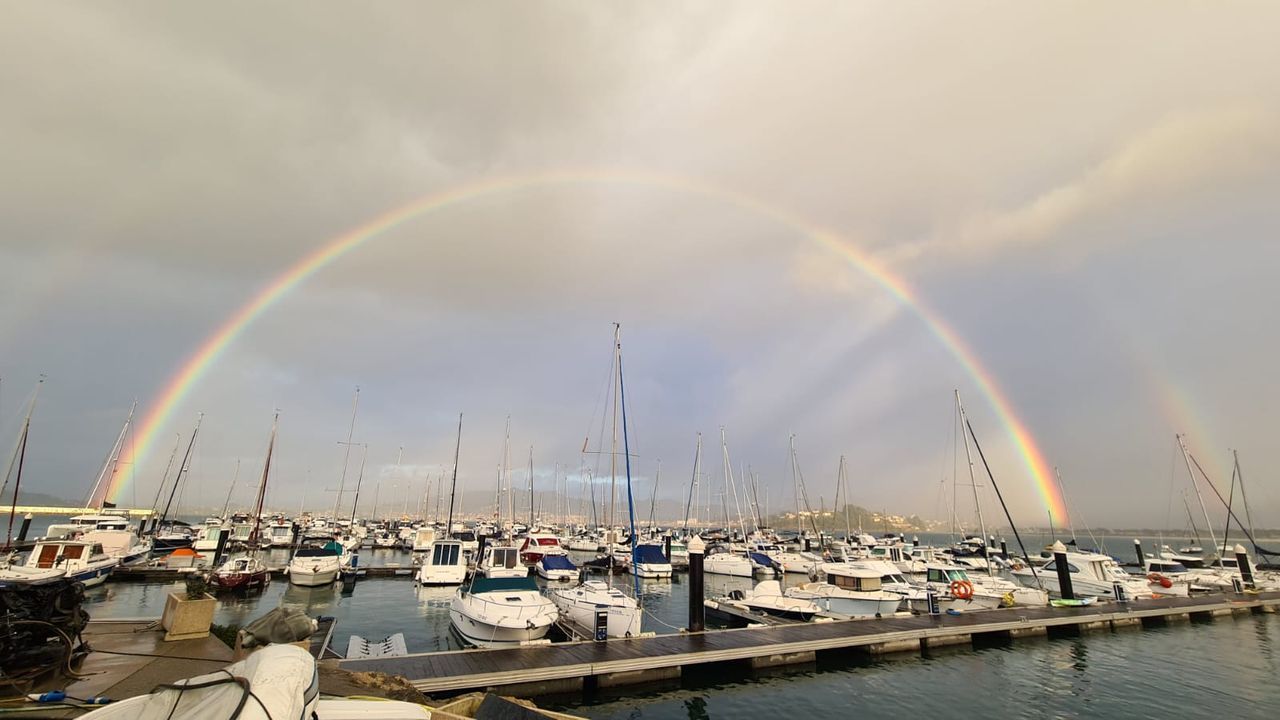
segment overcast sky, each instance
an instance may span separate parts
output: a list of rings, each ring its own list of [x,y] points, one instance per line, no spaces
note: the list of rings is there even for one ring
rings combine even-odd
[[[274,407],[282,409],[273,501],[325,507],[339,479],[354,387],[362,388],[355,440],[368,443],[368,477],[418,484],[451,463],[457,413],[465,412],[460,482],[477,493],[492,486],[510,414],[513,464],[523,469],[531,444],[539,482],[583,464],[583,437],[599,443],[600,403],[609,375],[611,322],[622,322],[637,493],[647,493],[661,458],[663,497],[679,497],[691,475],[696,433],[705,433],[704,471],[720,483],[719,427],[725,427],[732,461],[758,472],[776,510],[792,502],[788,434],[793,433],[812,501],[832,504],[838,456],[847,455],[855,503],[945,518],[954,464],[952,390],[958,388],[1019,523],[1045,524],[1045,508],[994,409],[964,368],[908,307],[778,214],[831,231],[899,276],[970,346],[1061,474],[1078,519],[1099,525],[1185,525],[1186,472],[1174,450],[1178,431],[1224,491],[1237,448],[1258,524],[1280,525],[1276,378],[1280,203],[1280,9],[1273,3],[686,3],[116,3],[6,3],[0,38],[0,432],[9,447],[38,374],[49,376],[33,424],[23,485],[76,500],[86,494],[135,397],[143,414],[187,357],[260,287],[341,233],[429,194],[509,176],[577,169],[599,181],[516,184],[416,218],[374,238],[298,286],[238,337],[182,402],[119,500],[149,507],[175,438],[206,413],[187,501],[221,504],[239,457],[245,505],[260,470]],[[735,204],[689,186],[750,199]]]

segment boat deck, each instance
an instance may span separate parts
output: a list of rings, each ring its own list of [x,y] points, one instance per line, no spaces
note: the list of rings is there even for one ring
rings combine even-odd
[[[348,660],[340,662],[344,670],[381,672],[403,676],[423,693],[446,693],[505,686],[520,686],[520,692],[531,695],[581,690],[587,681],[602,686],[678,678],[683,667],[716,662],[749,661],[754,668],[815,661],[817,651],[858,650],[872,654],[908,651],[972,642],[973,637],[1014,638],[1046,634],[1052,627],[1075,632],[1239,613],[1273,612],[1280,603],[1280,593],[1253,593],[1108,603],[1068,608],[1014,608],[936,616],[926,615],[817,623],[801,623],[624,639],[415,654],[391,658]]]

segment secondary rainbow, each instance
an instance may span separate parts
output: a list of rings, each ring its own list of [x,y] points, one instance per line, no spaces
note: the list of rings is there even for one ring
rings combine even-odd
[[[169,379],[141,424],[132,451],[121,462],[143,462],[180,403],[230,345],[256,319],[306,279],[364,243],[412,219],[482,197],[539,186],[600,183],[645,186],[717,200],[763,216],[794,230],[835,253],[913,312],[961,365],[995,412],[1013,442],[1044,503],[1056,519],[1067,519],[1067,510],[1053,478],[1053,474],[1035,440],[990,372],[943,318],[923,303],[904,280],[835,233],[810,224],[786,211],[739,192],[686,179],[637,171],[587,168],[494,177],[428,195],[379,216],[332,239],[270,281],[208,336]],[[110,500],[119,494],[121,482],[106,494]]]

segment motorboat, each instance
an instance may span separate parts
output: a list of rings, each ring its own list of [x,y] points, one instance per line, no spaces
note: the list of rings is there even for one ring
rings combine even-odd
[[[635,547],[633,552],[627,553],[626,562],[627,570],[638,577],[646,579],[669,579],[672,575],[673,569],[671,564],[665,555],[661,546],[649,544],[640,544]]]
[[[537,575],[549,581],[562,582],[568,582],[579,578],[579,569],[566,554],[544,554],[534,566]]]
[[[415,580],[421,585],[437,586],[460,585],[465,581],[467,569],[466,560],[461,541],[440,539],[433,542],[429,551],[424,556]]]
[[[780,582],[776,580],[763,580],[749,591],[733,590],[725,601],[752,611],[764,613],[775,617],[806,622],[822,612],[823,608],[813,601],[783,593]]]
[[[589,580],[573,587],[549,587],[546,594],[558,609],[562,616],[574,624],[589,630],[596,628],[596,612],[607,613],[607,636],[612,637],[633,637],[641,633],[642,612],[636,599],[600,580]]]
[[[98,529],[87,531],[79,537],[82,541],[99,544],[106,554],[119,560],[121,565],[130,565],[145,561],[152,551],[152,541],[139,538],[137,532],[127,523],[100,525]]]
[[[120,560],[105,553],[101,545],[95,543],[76,540],[42,540],[36,542],[25,563],[26,567],[36,569],[61,569],[68,578],[79,581],[87,588],[102,584],[111,571],[120,565]]]
[[[397,535],[392,534],[389,532],[383,531],[374,536],[374,548],[384,549],[397,548],[400,544],[400,540]]]
[[[210,517],[197,529],[191,548],[197,551],[211,552],[216,551],[219,539],[220,531],[226,526],[222,518]]]
[[[764,554],[772,560],[774,565],[784,573],[808,575],[824,560],[813,552],[785,550],[777,545],[760,545],[756,546],[755,552]]]
[[[519,552],[516,547],[507,545],[485,547],[482,557],[477,565],[477,573],[491,579],[502,578],[519,578],[528,576],[528,568],[519,561]]]
[[[114,514],[93,513],[72,516],[69,523],[57,523],[49,525],[45,535],[42,539],[76,539],[85,532],[97,529],[116,529],[129,526],[128,520],[125,516]]]
[[[41,568],[37,567],[30,567],[18,563],[16,551],[5,557],[0,563],[0,584],[8,584],[19,587],[37,586],[53,583],[65,577],[65,572],[62,568],[54,567]]]
[[[569,539],[566,544],[567,550],[578,552],[598,552],[602,546],[598,538],[594,536],[585,534],[575,536]]]
[[[727,547],[721,546],[717,548],[708,548],[709,552],[704,558],[704,573],[710,574],[749,578],[754,576],[755,568],[752,562],[746,556],[731,552]]]
[[[270,547],[287,547],[292,544],[294,527],[292,522],[281,520],[275,520],[264,529],[262,541],[265,546]]]
[[[525,537],[520,547],[520,560],[528,565],[534,565],[541,559],[544,554],[562,554],[566,551],[562,546],[558,537],[552,534],[540,533],[531,533]]]
[[[973,582],[965,569],[956,565],[930,564],[926,566],[924,589],[924,596],[919,595],[908,598],[908,604],[912,611],[919,613],[930,613],[928,593],[932,593],[941,611],[965,611],[993,609],[1005,605],[1013,605],[1012,597],[1006,598],[1005,594],[988,590]]]
[[[305,547],[297,550],[286,569],[290,584],[305,587],[317,587],[331,584],[336,580],[341,567],[342,547],[332,540],[323,547]]]
[[[489,577],[476,575],[470,584],[459,587],[450,605],[450,618],[453,629],[468,643],[482,647],[497,647],[515,645],[544,638],[558,617],[557,607],[552,601],[540,593],[534,580],[526,576],[516,577]],[[508,548],[515,555],[516,548]]]
[[[437,536],[436,528],[431,525],[426,525],[415,529],[412,541],[412,550],[415,552],[426,552],[431,550]]]
[[[232,557],[226,561],[211,574],[210,583],[218,589],[225,590],[238,590],[265,589],[270,582],[270,571],[266,564],[255,554]]]
[[[1168,587],[1157,578],[1151,579],[1131,575],[1109,556],[1096,553],[1066,552],[1065,558],[1073,592],[1077,597],[1113,597],[1115,584],[1121,585],[1130,597],[1137,598],[1186,596],[1190,590],[1187,582],[1174,582],[1171,578],[1166,578]],[[1033,568],[1027,567],[1011,571],[1012,578],[1026,587],[1037,587],[1037,582],[1054,597],[1061,597],[1062,591],[1058,576],[1057,558],[1049,559],[1033,572]]]
[[[786,596],[814,603],[827,612],[852,617],[877,617],[891,615],[897,611],[903,600],[901,595],[883,590],[880,573],[874,570],[843,565],[830,565],[823,581],[812,582],[789,588],[785,592]]]

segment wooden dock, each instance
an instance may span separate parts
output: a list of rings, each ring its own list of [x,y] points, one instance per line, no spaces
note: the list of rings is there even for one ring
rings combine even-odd
[[[498,649],[486,649],[414,654],[392,658],[345,660],[339,664],[343,670],[381,672],[404,677],[425,694],[443,694],[498,687],[507,692],[531,696],[570,692],[593,688],[678,679],[684,669],[709,663],[744,662],[754,669],[815,662],[818,652],[851,651],[874,655],[898,652],[918,652],[934,647],[972,643],[975,639],[1003,640],[1059,633],[1076,633],[1261,612],[1275,612],[1280,603],[1280,593],[1250,593],[1098,604],[1079,608],[1011,608],[951,615],[898,617],[685,633],[595,642],[577,642]]]

